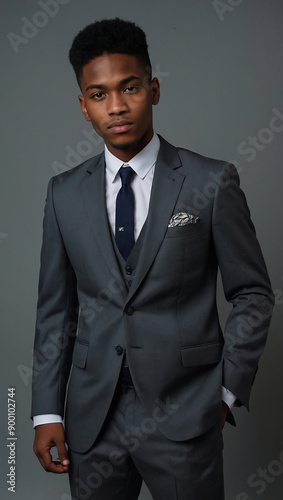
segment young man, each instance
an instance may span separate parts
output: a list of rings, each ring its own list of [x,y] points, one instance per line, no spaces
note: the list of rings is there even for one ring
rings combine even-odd
[[[69,472],[73,500],[133,500],[138,498],[143,478],[155,500],[220,500],[224,499],[222,464],[222,428],[233,402],[248,407],[250,391],[265,342],[273,303],[273,296],[265,266],[235,168],[227,163],[210,159],[173,146],[153,132],[152,105],[159,104],[160,88],[157,78],[152,78],[145,35],[135,24],[117,19],[97,22],[87,27],[77,35],[69,53],[82,94],[79,98],[82,112],[105,142],[105,152],[50,181],[45,211],[35,349],[32,414],[35,428],[34,450],[45,470],[57,473]],[[226,299],[233,304],[223,335],[219,324],[216,305],[216,282],[218,266],[221,272]],[[53,460],[50,453],[51,446],[57,446],[59,459]],[[200,193],[205,201],[200,207],[195,193]],[[66,436],[62,424],[64,416]]]

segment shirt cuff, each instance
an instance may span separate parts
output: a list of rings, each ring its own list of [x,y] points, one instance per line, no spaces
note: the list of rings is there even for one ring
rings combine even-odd
[[[234,394],[223,386],[222,387],[222,401],[224,401],[228,406],[230,408],[233,406],[237,398]]]
[[[34,428],[39,425],[47,424],[52,423],[62,423],[62,418],[60,415],[54,414],[45,414],[41,415],[38,415],[33,417],[33,426]]]

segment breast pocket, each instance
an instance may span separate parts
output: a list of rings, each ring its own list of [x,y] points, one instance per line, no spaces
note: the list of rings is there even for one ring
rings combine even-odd
[[[188,237],[192,238],[196,237],[200,234],[201,230],[201,223],[199,222],[195,224],[188,224],[184,226],[168,227],[165,236],[165,238],[171,238]]]

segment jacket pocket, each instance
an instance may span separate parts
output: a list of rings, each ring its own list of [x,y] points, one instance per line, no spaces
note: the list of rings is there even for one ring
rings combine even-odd
[[[184,226],[168,227],[165,236],[165,238],[167,238],[186,237],[187,236],[192,238],[200,234],[202,225],[200,222],[196,224],[188,224]]]
[[[206,344],[188,347],[181,348],[181,353],[182,363],[184,367],[190,367],[203,365],[216,364],[221,360],[223,345],[222,343],[212,343],[210,344]]]
[[[74,348],[72,361],[74,365],[80,368],[85,368],[86,364],[87,357],[88,351],[88,341],[83,339],[77,338],[75,344]]]

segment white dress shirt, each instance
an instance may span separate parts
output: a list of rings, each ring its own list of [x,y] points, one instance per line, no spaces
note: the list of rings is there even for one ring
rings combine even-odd
[[[131,182],[131,186],[134,194],[135,204],[134,219],[134,232],[136,241],[147,217],[155,166],[160,146],[160,140],[155,132],[153,137],[146,147],[125,164],[105,147],[105,161],[106,165],[105,180],[106,206],[110,227],[115,235],[115,223],[116,199],[118,192],[122,185],[119,173],[120,168],[129,165],[134,170],[135,174]],[[50,423],[62,423],[61,415],[49,414],[47,415],[39,415],[33,417],[33,424],[35,428],[38,425]],[[236,397],[228,390],[222,387],[222,400],[230,407],[234,404]]]
[[[134,195],[135,202],[134,221],[134,234],[136,241],[147,217],[151,191],[156,161],[160,147],[160,141],[156,133],[145,148],[125,164],[119,158],[115,157],[105,146],[106,178],[105,176],[106,199],[106,204],[109,222],[113,232],[115,234],[116,197],[122,185],[119,173],[120,168],[128,165],[134,170],[135,174],[132,179],[131,185]]]

